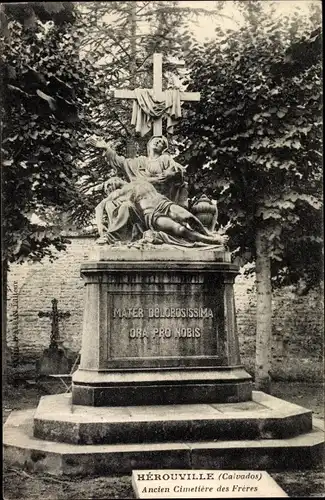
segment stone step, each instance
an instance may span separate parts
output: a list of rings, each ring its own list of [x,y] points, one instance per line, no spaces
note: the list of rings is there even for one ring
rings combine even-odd
[[[268,470],[309,469],[321,464],[324,459],[324,427],[322,421],[313,419],[313,430],[302,435],[286,439],[265,439],[257,440],[189,442],[185,441],[170,443],[115,444],[97,445],[80,445],[41,440],[33,437],[33,419],[35,410],[14,411],[5,423],[3,435],[4,449],[4,461],[9,465],[24,468],[32,472],[43,472],[55,475],[86,476],[103,475],[107,476],[129,474],[135,469],[207,469]]]
[[[113,407],[90,407],[71,404],[71,394],[62,394],[42,397],[34,416],[34,437],[45,440],[75,444],[79,445],[164,442],[181,441],[186,436],[187,441],[200,441],[276,439],[292,437],[308,432],[312,429],[312,412],[306,409],[258,391],[253,391],[253,399],[247,402],[220,404],[202,404]]]
[[[150,357],[150,365],[157,369],[127,369],[131,358],[124,358],[117,361],[110,360],[113,368],[116,364],[124,368],[98,372],[79,368],[73,375],[72,396],[73,405],[103,407],[168,405],[175,404],[228,403],[248,401],[252,396],[252,383],[251,376],[241,367],[223,367],[224,357],[217,355],[206,355],[202,356],[186,356],[180,360],[178,356],[164,356],[165,369],[160,369],[161,361],[160,357]],[[149,363],[148,358],[140,358],[136,360],[132,358],[134,366],[138,364],[138,368],[144,363]],[[177,340],[178,348],[182,349]]]

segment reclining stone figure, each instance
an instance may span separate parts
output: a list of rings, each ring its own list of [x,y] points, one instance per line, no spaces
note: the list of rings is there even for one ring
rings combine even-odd
[[[227,243],[228,237],[207,230],[199,220],[185,208],[177,204],[158,192],[152,184],[144,180],[136,180],[123,185],[109,194],[107,198],[100,203],[96,209],[98,229],[102,240],[104,235],[101,217],[105,206],[109,221],[107,235],[110,243],[109,235],[122,229],[132,218],[141,233],[150,230],[156,235],[157,241],[183,246],[195,246],[195,244],[222,245]]]

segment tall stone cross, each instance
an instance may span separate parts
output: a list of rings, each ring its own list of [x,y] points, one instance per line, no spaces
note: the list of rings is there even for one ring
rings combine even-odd
[[[59,312],[57,307],[58,301],[54,297],[51,302],[52,302],[52,309],[50,312],[46,312],[40,311],[38,314],[39,317],[47,317],[51,318],[51,335],[50,346],[57,346],[60,344],[59,325],[59,319],[71,316],[69,311],[65,312]]]
[[[162,89],[162,54],[156,52],[153,56],[153,88],[149,90],[151,90],[151,94],[154,100],[161,102],[165,100],[165,93]],[[113,95],[117,98],[134,99],[136,98],[134,90],[120,89],[116,89]],[[181,101],[200,101],[200,92],[181,92],[180,97]],[[153,120],[153,135],[158,136],[162,136],[162,116]],[[183,63],[177,63],[177,65],[183,66]]]

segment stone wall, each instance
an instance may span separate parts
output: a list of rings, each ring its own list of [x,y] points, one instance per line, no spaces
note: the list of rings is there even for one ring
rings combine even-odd
[[[70,311],[71,316],[60,321],[60,335],[64,340],[64,344],[72,356],[80,350],[83,307],[83,283],[79,273],[80,263],[87,258],[89,249],[94,240],[90,238],[74,237],[66,252],[61,252],[52,264],[45,260],[41,263],[13,265],[9,277],[9,299],[8,346],[12,351],[15,345],[13,333],[14,328],[12,290],[14,281],[18,281],[19,297],[19,331],[18,336],[19,358],[21,362],[34,362],[49,344],[51,325],[50,319],[37,316],[39,311],[51,311],[51,298],[57,298],[59,311]],[[323,303],[323,295],[318,291],[310,291],[307,296],[298,297],[290,287],[274,293],[273,310],[273,324],[272,375],[278,379],[306,379],[312,381],[318,379],[322,376]],[[246,277],[240,274],[236,279],[235,291],[237,312],[237,318],[242,360],[246,368],[252,374],[254,363],[255,335],[255,303],[254,276]]]
[[[304,380],[312,382],[323,379],[324,316],[323,307],[323,293],[321,289],[311,290],[306,296],[300,296],[296,294],[293,287],[287,287],[273,292],[273,315],[272,378],[279,380]],[[255,343],[255,321],[256,301],[254,277],[247,278],[240,274],[236,281],[235,290],[237,314],[241,359],[247,370],[252,374],[254,369]]]

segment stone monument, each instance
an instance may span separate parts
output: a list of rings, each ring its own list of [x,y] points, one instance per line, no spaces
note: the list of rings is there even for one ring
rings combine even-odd
[[[107,191],[108,196],[97,208],[97,221],[100,238],[90,257],[81,267],[81,273],[85,281],[85,313],[80,367],[73,376],[72,400],[74,404],[100,406],[229,402],[245,401],[251,399],[251,378],[240,364],[236,325],[233,285],[237,270],[224,246],[228,237],[214,231],[215,227],[206,227],[198,217],[201,211],[216,215],[216,206],[196,204],[195,215],[189,211],[184,167],[175,161],[168,152],[168,141],[162,134],[163,112],[168,113],[166,121],[180,117],[180,104],[182,100],[199,100],[199,93],[162,92],[162,60],[160,54],[155,54],[153,70],[154,77],[152,93],[144,89],[116,92],[116,96],[134,99],[138,111],[133,109],[132,123],[139,122],[139,131],[144,134],[151,130],[151,120],[154,135],[148,142],[148,156],[128,159],[118,155],[103,141],[90,140],[92,146],[103,148],[108,162],[124,179],[114,179]],[[102,219],[105,207],[108,223],[105,234]],[[156,102],[166,103],[155,110]]]
[[[132,122],[143,136],[153,128],[153,136],[148,143],[148,155],[129,159],[119,155],[102,140],[91,140],[90,145],[105,149],[106,159],[118,174],[106,182],[106,198],[97,206],[96,215],[99,237],[81,271],[85,286],[85,296],[80,367],[72,376],[72,393],[43,397],[36,411],[14,412],[7,421],[4,434],[5,458],[11,463],[57,474],[124,474],[136,469],[156,468],[191,469],[209,468],[257,469],[311,467],[321,459],[324,439],[320,423],[312,418],[311,411],[251,389],[253,380],[240,363],[233,284],[238,268],[231,261],[231,255],[227,248],[228,237],[217,230],[217,206],[204,196],[188,201],[184,167],[175,161],[168,152],[168,142],[162,134],[162,119],[167,114],[167,127],[171,130],[175,119],[179,118],[182,100],[199,100],[199,94],[171,90],[163,92],[161,83],[162,63],[161,54],[154,56],[154,88],[116,91],[116,96],[134,99]]]

